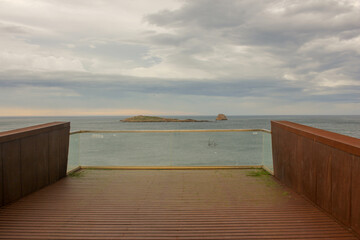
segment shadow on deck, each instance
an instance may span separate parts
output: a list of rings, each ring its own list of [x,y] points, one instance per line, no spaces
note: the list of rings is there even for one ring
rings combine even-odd
[[[303,198],[280,184],[270,175],[258,174],[260,170],[226,169],[228,170],[82,170],[57,182],[0,209],[0,239],[156,239],[323,239],[358,239],[350,232],[332,218]]]

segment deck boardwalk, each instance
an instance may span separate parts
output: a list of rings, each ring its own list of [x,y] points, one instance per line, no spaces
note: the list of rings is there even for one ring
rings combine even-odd
[[[0,208],[0,239],[358,239],[358,238],[308,201],[278,183],[270,176],[248,176],[253,170],[230,169],[225,170],[82,170],[78,176],[65,178],[12,204]]]

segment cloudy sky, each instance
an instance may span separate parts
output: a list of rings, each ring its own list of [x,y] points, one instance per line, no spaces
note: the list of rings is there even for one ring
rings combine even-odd
[[[221,112],[232,115],[319,114],[360,114],[360,1],[356,0],[207,0],[103,0],[0,0],[0,116],[31,115],[123,115],[146,114],[169,115],[215,115]]]

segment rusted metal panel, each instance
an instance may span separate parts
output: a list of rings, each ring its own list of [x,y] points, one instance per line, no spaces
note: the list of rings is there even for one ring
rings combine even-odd
[[[111,171],[91,170],[80,172],[78,177],[66,177],[49,187],[28,196],[17,203],[0,209],[0,238],[45,239],[358,239],[354,235],[321,210],[315,207],[302,197],[277,182],[270,176],[255,177],[247,176],[252,170],[229,169],[227,170],[116,170]]]
[[[332,193],[331,188],[332,190],[331,183],[332,182],[331,175],[331,168],[332,154],[331,147],[320,143],[314,142],[314,159],[316,162],[316,203],[322,208],[331,214],[332,204]]]
[[[35,191],[45,186],[49,183],[49,177],[48,154],[48,134],[41,134],[21,139],[21,164],[22,186],[22,190],[23,196]]]
[[[0,187],[0,207],[4,205],[3,200],[3,174],[2,175],[3,171],[3,167],[2,154],[2,145],[0,142],[0,184],[1,182]]]
[[[332,159],[331,164],[332,168],[331,172],[332,178],[332,214],[343,223],[348,226],[350,225],[351,187],[351,177],[352,171],[351,167],[352,159],[352,155],[336,149],[332,149]]]
[[[360,173],[360,157],[356,156],[353,156],[352,165],[352,180],[351,187],[352,185],[351,196],[351,225],[352,229],[360,235]]]
[[[68,160],[69,139],[69,134],[70,128],[65,128],[60,131],[59,140],[60,153],[59,162],[59,178],[62,178],[66,176]]]
[[[57,181],[59,179],[59,175],[60,169],[59,171],[60,159],[60,145],[59,140],[61,135],[61,131],[57,130],[49,133],[49,179],[49,183],[53,183]]]
[[[18,199],[22,196],[21,189],[21,176],[20,147],[20,143],[19,139],[14,141],[8,142],[2,144],[2,148],[3,170],[3,197],[4,205],[14,201]]]

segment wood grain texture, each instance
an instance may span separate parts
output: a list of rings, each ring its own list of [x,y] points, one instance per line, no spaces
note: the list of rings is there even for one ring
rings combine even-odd
[[[55,122],[4,132],[0,132],[0,144],[1,148],[0,153],[0,172],[1,186],[0,190],[2,194],[0,200],[1,205],[10,203],[47,185],[56,181],[60,178],[60,173],[64,176],[66,172],[68,149],[69,139],[68,141],[69,133],[70,123]]]
[[[284,174],[283,172],[284,178],[284,183],[288,186],[292,187],[296,187],[296,171],[298,171],[297,166],[296,158],[297,140],[296,135],[292,133],[284,131],[282,137],[282,138],[287,139],[287,143],[282,145],[283,150],[282,153],[283,154],[282,158],[284,158],[283,162],[284,166]]]
[[[272,142],[272,148],[273,160],[274,176],[280,180],[281,182],[282,180],[282,167],[280,155],[280,143],[279,141],[280,135],[279,131],[281,131],[280,128],[274,127],[272,127],[272,136],[271,134]],[[274,124],[272,123],[271,123],[272,125]]]
[[[60,144],[59,140],[61,135],[61,130],[57,130],[49,133],[49,156],[48,160],[49,174],[49,182],[50,184],[56,182],[60,177],[59,178],[60,169],[59,171],[60,165]]]
[[[351,228],[359,234],[360,208],[360,182],[359,178],[360,174],[359,162],[358,162],[360,150],[360,139],[350,137],[298,124],[285,121],[276,121],[271,123],[273,138],[277,141],[273,143],[274,158],[275,176],[282,182],[307,198],[329,213],[346,226]],[[294,147],[293,135],[297,140],[297,145]],[[297,153],[295,159],[293,156],[294,151]],[[298,169],[297,173],[294,169]]]
[[[352,161],[352,156],[340,150],[332,149],[332,160],[331,164],[332,168],[331,172],[332,180],[332,214],[339,220],[343,223],[348,226],[350,225],[350,218],[351,196],[351,177],[352,171],[351,167]]]
[[[304,137],[329,146],[360,157],[360,139],[328,131],[320,129],[307,126],[300,124],[287,121],[272,121],[272,126],[277,127]]]
[[[0,239],[166,239],[334,239],[358,239],[350,232],[341,226],[334,220],[302,197],[281,185],[270,176],[257,177],[247,176],[252,170],[233,169],[232,170],[87,170],[79,172],[77,177],[67,177],[49,186],[22,199],[15,204],[0,208]]]
[[[294,162],[299,162],[298,175],[300,179],[301,193],[311,200],[311,201],[316,202],[316,185],[317,181],[316,176],[316,161],[314,151],[314,142],[310,139],[299,136],[297,141],[301,143],[301,148],[299,147],[297,148],[297,152],[302,154],[302,158]]]
[[[351,196],[351,226],[355,232],[357,232],[360,236],[360,173],[360,157],[356,156],[353,156],[352,165],[352,171]]]
[[[39,189],[43,187],[49,183],[49,178],[48,155],[48,134],[40,134],[34,136],[28,137],[21,140],[21,162],[22,184],[22,192],[24,196]]]
[[[0,143],[5,142],[7,142],[32,136],[50,132],[52,131],[59,130],[65,128],[70,128],[70,123],[68,122],[53,122],[51,123],[42,124],[34,126],[33,126],[2,132],[0,132]]]
[[[316,179],[317,177],[316,186],[316,203],[323,209],[330,213],[332,208],[332,186],[331,188],[332,181],[331,168],[332,154],[331,147],[320,143],[314,142],[314,159],[316,162]]]
[[[59,162],[59,178],[62,178],[66,176],[68,160],[69,141],[69,134],[70,128],[65,128],[61,130],[59,134],[59,144],[60,149]]]
[[[4,205],[3,200],[3,180],[4,182],[3,177],[3,168],[2,151],[2,145],[0,142],[0,207]]]
[[[273,131],[276,131],[271,134],[272,148],[273,170],[274,174],[278,179],[279,177],[280,166],[279,159],[280,159],[279,156],[279,132],[278,134],[279,128],[272,128]]]
[[[18,200],[22,196],[21,189],[21,174],[20,143],[19,139],[14,141],[8,142],[2,144],[2,148],[3,170],[3,199],[5,205],[9,203]]]

